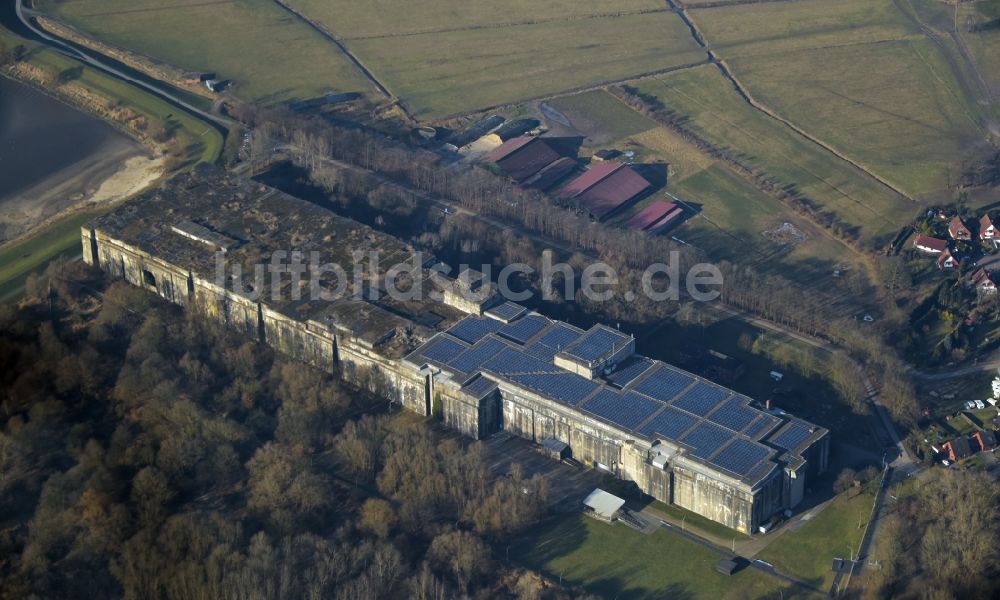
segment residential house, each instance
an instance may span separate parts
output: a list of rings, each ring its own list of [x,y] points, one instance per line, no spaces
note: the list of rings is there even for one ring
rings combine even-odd
[[[945,250],[937,259],[937,267],[940,269],[951,269],[955,267],[957,262],[954,257],[949,250]]]
[[[948,458],[953,462],[964,459],[973,454],[971,446],[968,439],[964,437],[959,437],[942,444],[941,452],[947,454]]]
[[[991,219],[988,214],[984,214],[979,221],[979,237],[983,240],[993,240],[997,238],[995,227]]]
[[[932,254],[940,254],[948,249],[948,242],[937,238],[921,235],[917,235],[914,240],[914,247],[920,251]]]
[[[985,431],[976,431],[971,437],[978,445],[980,451],[985,452],[993,450],[997,445],[996,437],[993,432]]]
[[[970,230],[966,225],[960,216],[955,216],[950,222],[948,228],[949,233],[952,239],[963,241],[971,240],[972,234]]]
[[[997,279],[996,275],[981,268],[972,274],[971,279],[971,283],[976,289],[979,292],[990,294],[995,293],[997,289]]]

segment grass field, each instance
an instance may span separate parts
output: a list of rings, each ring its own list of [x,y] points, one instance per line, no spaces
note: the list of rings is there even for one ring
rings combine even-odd
[[[413,35],[348,39],[345,44],[419,118],[434,119],[620,79],[706,59],[681,21],[674,13],[660,13],[561,19],[501,27],[453,29]],[[368,24],[372,17],[360,8],[376,11],[378,4],[359,4],[353,9],[339,13],[332,4],[306,3],[305,12],[334,32],[354,31],[352,18]]]
[[[658,128],[656,122],[636,112],[605,90],[595,90],[555,99],[547,103],[568,119],[574,127],[589,134],[583,141],[584,146],[602,146]]]
[[[833,211],[844,221],[861,229],[866,238],[894,232],[900,219],[909,218],[915,210],[913,203],[893,192],[871,177],[748,105],[714,65],[640,81],[633,85],[642,93],[656,97],[669,108],[687,119],[685,127],[715,146],[731,151],[740,162],[794,186],[799,193]]]
[[[617,0],[612,4],[602,0],[548,0],[542,3],[531,0],[510,0],[503,2],[488,0],[437,0],[417,3],[410,0],[371,0],[367,2],[352,0],[290,0],[289,4],[323,21],[332,32],[346,40],[364,37],[388,36],[464,28],[502,27],[510,24],[555,20],[578,19],[602,15],[665,9],[665,3],[655,0]]]
[[[646,536],[621,524],[608,525],[574,512],[557,518],[533,530],[528,538],[510,549],[511,559],[568,583],[582,586],[592,593],[621,600],[635,600],[669,598],[778,598],[781,585],[778,580],[751,569],[745,569],[729,577],[714,571],[714,564],[723,557],[701,546],[661,530]],[[785,597],[791,597],[786,589]]]
[[[797,531],[787,531],[760,553],[758,557],[773,564],[781,571],[813,584],[821,589],[830,589],[834,576],[831,567],[833,558],[849,559],[858,552],[858,547],[871,513],[874,500],[874,493],[850,491],[834,499],[820,514],[807,522]]]
[[[306,24],[279,7],[271,0],[235,0],[228,2],[200,2],[195,0],[74,0],[63,2],[44,0],[39,7],[106,41],[186,69],[216,72],[220,78],[232,80],[235,84],[234,93],[245,99],[269,103],[297,98],[315,97],[329,90],[369,93],[372,87],[360,71],[335,46]]]
[[[981,159],[988,150],[976,98],[969,96],[963,70],[954,71],[946,53],[925,36],[888,0],[853,0],[831,3],[820,0],[797,1],[694,11],[694,17],[711,45],[719,51],[757,100],[912,196],[940,199],[939,194],[956,182],[963,161]]]

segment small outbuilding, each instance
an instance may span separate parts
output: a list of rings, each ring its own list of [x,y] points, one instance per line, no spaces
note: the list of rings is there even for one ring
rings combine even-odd
[[[731,575],[738,570],[739,566],[738,562],[732,559],[718,560],[715,566],[717,572],[727,575]]]
[[[540,449],[543,454],[555,460],[562,460],[569,457],[570,449],[568,445],[553,438],[546,438],[540,441]]]
[[[599,488],[595,488],[583,501],[585,513],[607,522],[613,522],[618,516],[619,512],[625,503],[625,500],[607,492]]]

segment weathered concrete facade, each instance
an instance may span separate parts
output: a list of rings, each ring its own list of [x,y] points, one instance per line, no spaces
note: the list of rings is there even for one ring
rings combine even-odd
[[[487,282],[434,282],[425,268],[411,274],[412,279],[433,285],[444,301],[390,299],[378,295],[382,274],[354,265],[344,271],[350,293],[335,299],[304,298],[295,294],[295,282],[273,274],[251,284],[234,275],[237,265],[246,273],[276,250],[327,251],[346,263],[350,250],[376,248],[396,257],[413,252],[405,244],[304,202],[258,185],[204,172],[180,178],[82,228],[84,261],[208,319],[220,322],[295,359],[342,375],[422,415],[433,416],[476,440],[503,430],[533,441],[554,440],[565,444],[574,459],[636,483],[645,493],[744,532],[752,532],[775,513],[798,505],[809,482],[826,468],[830,437],[825,430],[796,419],[759,410],[748,398],[664,364],[634,355],[634,338],[602,325],[586,331],[547,319],[510,302],[498,306]]]

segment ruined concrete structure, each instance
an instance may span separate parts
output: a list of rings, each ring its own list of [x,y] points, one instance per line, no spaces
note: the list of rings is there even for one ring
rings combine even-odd
[[[601,324],[585,331],[497,299],[491,284],[472,271],[456,279],[442,278],[432,260],[412,260],[416,252],[401,241],[270,188],[205,168],[181,177],[82,227],[84,261],[208,318],[218,320],[294,358],[355,380],[420,414],[435,417],[477,440],[502,430],[568,453],[575,459],[635,483],[648,494],[744,532],[752,532],[773,515],[798,505],[810,480],[826,469],[830,438],[826,430],[780,412],[762,410],[751,399],[662,362],[636,355],[634,338]],[[273,263],[274,252],[294,252],[341,269],[321,269],[316,277],[274,273],[256,266]],[[422,289],[422,298],[394,298],[385,293],[390,285],[402,290]],[[391,267],[406,260],[407,271]]]

